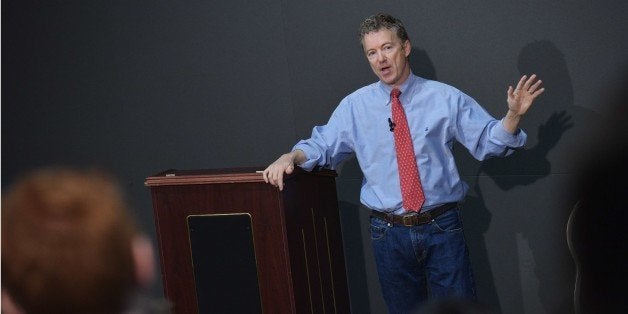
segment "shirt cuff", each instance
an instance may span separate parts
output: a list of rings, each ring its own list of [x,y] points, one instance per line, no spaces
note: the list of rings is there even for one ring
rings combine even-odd
[[[494,133],[494,139],[500,142],[509,147],[516,148],[521,147],[525,145],[527,139],[527,135],[522,129],[518,128],[514,134],[509,133],[503,126],[503,118],[498,125],[500,126],[493,129]]]
[[[311,171],[317,166],[320,155],[317,151],[312,148],[303,141],[301,141],[293,147],[292,152],[298,149],[304,152],[306,159],[306,161],[298,165],[301,168],[307,171]]]

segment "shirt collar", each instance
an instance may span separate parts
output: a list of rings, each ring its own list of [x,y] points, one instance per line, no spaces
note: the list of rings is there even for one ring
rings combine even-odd
[[[401,96],[399,97],[403,98],[405,92],[407,96],[406,90],[407,91],[408,91],[417,79],[417,75],[416,77],[411,71],[408,77],[405,81],[399,88],[401,92]],[[389,98],[392,90],[392,88],[390,85],[386,84],[380,80],[378,83],[381,91]],[[386,104],[386,105],[390,105],[390,101]]]

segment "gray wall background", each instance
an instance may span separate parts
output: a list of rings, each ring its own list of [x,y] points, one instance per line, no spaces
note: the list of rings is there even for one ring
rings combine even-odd
[[[625,1],[397,1],[231,1],[2,1],[2,187],[8,186],[24,171],[48,165],[97,166],[109,170],[119,178],[143,230],[155,237],[149,190],[143,184],[145,177],[170,168],[185,169],[259,166],[261,170],[300,139],[309,136],[312,126],[324,123],[343,96],[375,80],[357,40],[357,27],[364,17],[382,11],[398,16],[406,24],[412,43],[411,63],[416,74],[454,85],[474,97],[492,114],[500,118],[506,111],[505,92],[522,74],[538,73],[548,89],[522,123],[529,136],[527,149],[509,158],[478,163],[462,147],[457,147],[458,168],[472,188],[464,209],[465,226],[481,300],[503,313],[573,313],[572,296],[575,269],[565,242],[565,223],[576,197],[569,192],[588,141],[604,141],[591,135],[613,114],[605,111],[604,97],[628,59],[628,6]],[[339,169],[338,188],[351,299],[353,313],[385,313],[370,250],[366,213],[358,211],[358,196],[361,174],[354,159]],[[159,282],[153,293],[162,294]]]

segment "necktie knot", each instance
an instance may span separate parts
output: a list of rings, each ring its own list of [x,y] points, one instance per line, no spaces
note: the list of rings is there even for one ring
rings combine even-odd
[[[401,92],[398,88],[394,88],[391,92],[391,97],[392,95],[393,99],[399,99],[399,97],[401,93]]]

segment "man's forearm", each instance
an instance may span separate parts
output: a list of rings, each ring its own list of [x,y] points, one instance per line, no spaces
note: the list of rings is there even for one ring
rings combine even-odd
[[[509,110],[506,115],[502,121],[503,126],[506,131],[512,134],[513,134],[517,133],[519,122],[520,124],[521,116],[514,113]]]

